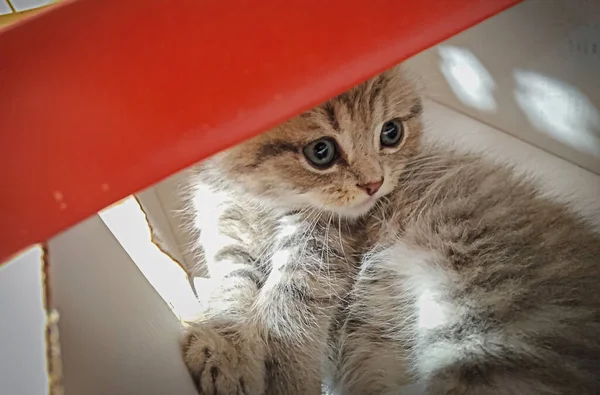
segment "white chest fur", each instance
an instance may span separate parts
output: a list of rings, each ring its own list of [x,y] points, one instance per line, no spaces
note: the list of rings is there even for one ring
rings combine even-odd
[[[436,331],[459,323],[467,312],[466,307],[458,305],[450,297],[459,285],[456,275],[444,265],[444,258],[436,252],[411,245],[402,240],[398,240],[391,246],[372,255],[366,264],[379,268],[393,278],[395,303],[402,306],[393,324],[403,341],[409,339],[412,344],[411,349],[420,348],[419,352],[413,354],[411,364],[421,377],[444,365],[452,363],[463,356],[462,347],[469,347],[470,340],[462,344],[441,341],[424,348],[419,344],[430,331]],[[471,339],[477,343],[480,339]]]
[[[417,328],[431,329],[448,324],[457,319],[460,314],[460,309],[452,305],[446,296],[455,286],[455,279],[453,273],[443,267],[443,258],[434,251],[428,251],[399,240],[389,247],[373,255],[369,260],[369,264],[374,264],[388,272],[394,275],[398,297],[411,302]]]

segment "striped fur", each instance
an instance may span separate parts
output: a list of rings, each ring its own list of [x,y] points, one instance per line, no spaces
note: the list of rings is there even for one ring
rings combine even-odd
[[[397,67],[260,136],[213,157],[198,167],[194,180],[194,205],[208,272],[216,285],[203,318],[191,324],[183,343],[184,357],[201,394],[320,394],[324,383],[332,394],[597,394],[600,382],[600,238],[587,223],[565,207],[541,195],[530,182],[506,168],[473,156],[461,155],[421,143],[420,99]],[[302,146],[324,135],[335,139],[343,151],[333,168],[320,171],[308,165],[302,155]],[[378,134],[383,122],[398,119],[405,127],[404,140],[393,150],[378,146]],[[382,177],[386,179],[372,202],[357,185]]]

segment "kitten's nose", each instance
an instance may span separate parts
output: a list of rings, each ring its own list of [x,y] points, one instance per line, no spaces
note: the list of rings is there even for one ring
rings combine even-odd
[[[362,184],[357,184],[357,186],[366,191],[366,193],[370,196],[374,195],[379,190],[382,185],[384,180],[382,179],[378,181]]]

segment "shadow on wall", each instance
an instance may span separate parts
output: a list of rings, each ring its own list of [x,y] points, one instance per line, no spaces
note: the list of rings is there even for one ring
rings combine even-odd
[[[455,36],[407,61],[406,65],[421,77],[427,95],[437,102],[505,132],[593,172],[600,174],[600,0],[528,0]]]
[[[512,76],[512,81],[504,81],[504,86],[508,85],[512,87],[514,100],[520,110],[533,128],[549,137],[582,153],[600,158],[600,111],[581,90],[561,80],[533,71],[516,69]],[[500,112],[496,96],[497,83],[482,62],[469,49],[445,45],[438,47],[441,71],[453,93],[462,104],[482,112],[493,113]]]

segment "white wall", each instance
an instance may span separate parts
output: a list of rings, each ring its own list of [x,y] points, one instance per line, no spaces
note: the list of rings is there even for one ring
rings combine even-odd
[[[427,94],[434,100],[484,122],[600,175],[600,0],[525,0],[524,2],[482,23],[411,59],[408,63],[421,78]]]
[[[166,394],[195,395],[196,391],[180,356],[179,340],[181,332],[181,324],[166,303],[147,280],[98,215],[50,240],[49,248],[51,259],[51,284],[53,305],[60,313],[59,325],[63,363],[65,395],[143,394],[148,395],[162,395]],[[160,269],[161,262],[155,262]]]

